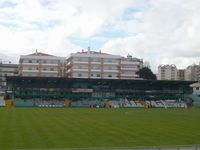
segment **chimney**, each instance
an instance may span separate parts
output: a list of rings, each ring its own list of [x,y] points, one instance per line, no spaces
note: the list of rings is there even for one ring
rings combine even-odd
[[[36,56],[38,53],[37,48],[36,50]]]

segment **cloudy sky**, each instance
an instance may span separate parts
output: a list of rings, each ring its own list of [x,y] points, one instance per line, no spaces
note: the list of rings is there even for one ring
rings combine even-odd
[[[125,56],[129,54],[150,62],[150,65],[155,73],[159,64],[175,64],[179,68],[183,68],[194,63],[199,63],[200,59],[200,0],[0,0],[0,60],[5,61],[10,60],[17,63],[20,55],[33,53],[37,49],[39,51],[59,56],[66,56],[70,53],[80,51],[90,46],[92,50],[107,52],[107,53],[118,54]]]

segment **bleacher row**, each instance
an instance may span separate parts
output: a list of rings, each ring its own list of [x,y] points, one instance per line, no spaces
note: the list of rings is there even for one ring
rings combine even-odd
[[[21,99],[17,98],[19,99],[15,99],[15,106],[18,107],[64,107],[64,100],[51,99],[51,100],[35,99]]]
[[[77,108],[75,107],[82,108],[101,108],[105,107],[116,108],[187,108],[187,107],[186,103],[180,100],[137,100],[131,99],[111,100],[107,100],[103,101],[95,100],[84,100],[72,101],[61,99],[62,100],[54,99],[47,100],[41,99],[24,99],[16,98],[15,101],[14,105],[17,107],[63,107],[72,107]],[[6,106],[5,105],[5,101],[2,99],[0,99],[0,107]]]
[[[152,101],[148,100],[144,101],[145,100],[129,100],[125,99],[125,100],[118,101],[114,100],[110,101],[109,102],[111,106],[111,107],[116,108],[124,107],[126,108],[130,107],[135,108],[145,108],[143,107],[148,108],[187,108],[187,106],[185,102],[178,100],[150,100]]]

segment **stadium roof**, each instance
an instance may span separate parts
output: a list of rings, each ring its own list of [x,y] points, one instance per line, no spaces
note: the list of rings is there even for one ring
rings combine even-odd
[[[140,87],[144,86],[148,87],[157,86],[166,86],[170,87],[182,85],[183,86],[188,86],[196,82],[194,81],[178,81],[160,80],[141,80],[115,79],[96,79],[78,78],[70,78],[52,77],[21,77],[17,76],[17,77],[12,76],[8,76],[7,79],[8,84],[11,83],[20,84],[20,86],[26,86],[33,85],[38,83],[46,85],[44,84],[46,84],[54,86],[57,85],[55,86],[61,87],[59,86],[66,87],[70,86],[74,83],[83,83],[93,85],[111,85],[119,87],[129,87],[134,85],[134,87],[136,86],[140,86]]]
[[[200,82],[196,82],[198,83],[194,83],[189,86],[191,87],[200,87]]]

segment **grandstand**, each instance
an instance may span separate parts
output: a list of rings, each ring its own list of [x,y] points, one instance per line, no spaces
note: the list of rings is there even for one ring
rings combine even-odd
[[[169,81],[147,80],[127,80],[105,79],[83,79],[75,78],[77,79],[46,77],[7,77],[7,88],[10,93],[9,96],[13,98],[15,103],[12,103],[17,107],[81,107],[94,108],[109,107],[118,108],[122,107],[127,108],[174,108],[178,108],[187,107],[183,100],[188,95],[192,93],[192,89],[188,86],[194,82],[190,81]]]

